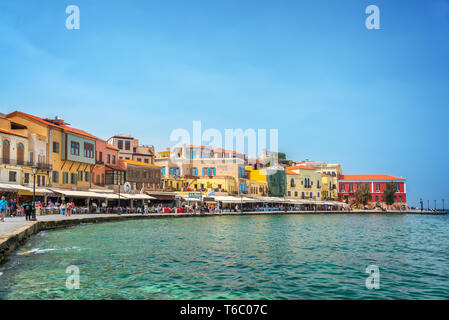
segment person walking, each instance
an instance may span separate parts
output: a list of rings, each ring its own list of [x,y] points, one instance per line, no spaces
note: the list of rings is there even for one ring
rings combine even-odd
[[[27,221],[31,221],[32,209],[32,205],[28,203],[26,203],[21,207],[24,209],[25,215]]]
[[[11,212],[11,216],[16,216],[17,214],[17,203],[16,199],[14,199],[10,202]]]
[[[66,204],[63,202],[62,202],[59,208],[60,209],[60,213],[61,215],[65,215],[66,209]]]
[[[4,196],[2,196],[0,202],[0,211],[1,221],[4,222],[6,211],[7,205],[8,203]]]

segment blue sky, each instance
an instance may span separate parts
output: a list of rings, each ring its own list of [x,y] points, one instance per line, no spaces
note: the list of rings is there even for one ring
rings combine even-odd
[[[415,1],[257,1],[253,0],[163,1],[50,1],[0,0],[0,112],[19,110],[47,117],[59,115],[73,125],[103,138],[119,133],[131,134],[160,150],[170,145],[169,136],[174,128],[192,129],[192,120],[201,120],[204,128],[279,129],[279,149],[295,160],[309,159],[342,163],[344,173],[383,173],[406,177],[409,203],[416,204],[419,198],[437,200],[440,207],[443,197],[449,207],[446,163],[448,159],[449,43],[449,0]],[[81,30],[67,30],[65,7],[78,4],[81,14]],[[380,30],[367,30],[365,9],[370,3],[380,7]]]

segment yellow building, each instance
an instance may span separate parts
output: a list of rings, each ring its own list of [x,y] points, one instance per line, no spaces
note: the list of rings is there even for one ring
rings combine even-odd
[[[293,199],[301,199],[322,200],[322,177],[320,172],[316,168],[305,166],[296,166],[292,167],[286,167],[287,183],[287,197]]]
[[[322,176],[322,185],[326,189],[322,190],[327,192],[323,195],[323,199],[332,200],[338,200],[338,180],[342,173],[342,169],[340,164],[336,163],[329,163],[313,161],[309,160],[305,160],[297,164],[301,165],[311,167],[313,168],[322,174],[324,174],[327,176]]]
[[[27,128],[30,141],[30,146],[32,140],[36,153],[30,156],[40,169],[44,169],[48,172],[52,170],[51,175],[48,180],[51,187],[61,187],[67,189],[89,189],[91,186],[91,173],[96,163],[95,156],[97,138],[81,130],[75,129],[71,127],[61,119],[57,118],[53,119],[45,119],[17,111],[16,111],[6,115],[6,118]]]
[[[4,183],[14,185],[22,185],[30,183],[31,168],[29,165],[29,152],[28,139],[26,130],[18,130],[14,129],[14,125],[8,120],[0,116],[0,183]]]
[[[268,189],[267,174],[265,169],[258,170],[254,170],[252,166],[248,166],[244,169],[249,173],[249,178],[247,183],[248,185],[247,189],[248,191],[248,196],[255,197],[268,197]]]

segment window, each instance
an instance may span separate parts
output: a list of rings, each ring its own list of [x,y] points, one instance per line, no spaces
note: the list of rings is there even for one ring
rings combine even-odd
[[[57,142],[53,142],[53,153],[59,153],[59,143]]]
[[[71,154],[74,155],[79,156],[79,152],[80,146],[78,142],[76,142],[72,141],[71,144]]]
[[[3,140],[3,148],[2,153],[3,163],[8,164],[9,164],[10,154],[10,142],[7,140]]]
[[[34,154],[35,153],[31,152],[29,154],[29,161],[32,163],[34,163]]]
[[[291,196],[291,191],[288,191],[288,196]]]
[[[125,150],[130,150],[130,141],[125,141]]]
[[[53,171],[52,174],[52,182],[55,183],[59,183],[59,172],[57,171]]]
[[[94,144],[85,142],[84,145],[84,157],[90,158],[94,158]]]
[[[365,190],[368,191],[370,190],[369,184],[365,184]]]
[[[161,171],[162,175],[165,175],[165,167],[162,167]]]
[[[107,154],[106,158],[107,164],[110,164],[110,158],[111,158],[109,154]]]
[[[103,160],[103,154],[100,150],[99,155],[99,159],[98,159],[101,163]]]
[[[68,172],[63,172],[63,184],[68,184]]]
[[[85,172],[85,181],[88,182],[90,181],[90,173],[89,172]]]
[[[137,158],[138,163],[139,162],[142,162],[142,159],[141,158]]]
[[[320,180],[317,180],[317,188],[321,188],[320,184]]]
[[[396,184],[396,191],[400,191],[400,185],[398,184]],[[402,202],[402,201],[401,200],[401,202]]]
[[[196,176],[198,175],[198,168],[194,167],[192,168],[191,169],[191,175]]]
[[[78,174],[78,181],[83,181],[83,171],[79,171]]]
[[[149,162],[150,161],[146,158],[143,160],[145,161],[143,162],[148,164]]]
[[[41,176],[39,175],[37,175],[37,186],[40,186],[41,184]]]
[[[291,178],[290,185],[291,187],[295,187],[295,185],[294,178]]]
[[[70,176],[70,184],[77,184],[77,174],[75,173],[71,173]]]
[[[24,184],[29,184],[30,182],[30,173],[24,173]]]
[[[402,200],[402,196],[399,196],[399,202],[404,202]]]
[[[24,153],[24,147],[23,143],[19,142],[17,145],[17,162],[19,165],[23,165],[24,163],[25,154]]]
[[[379,197],[377,196],[375,196],[375,201],[378,202],[379,201]]]
[[[116,157],[114,154],[112,157],[112,163],[115,164],[116,162]]]
[[[376,184],[376,191],[380,191],[380,184]]]
[[[345,184],[342,184],[341,187],[341,192],[345,192]]]
[[[122,150],[123,150],[123,140],[118,140],[118,148]]]
[[[353,184],[349,184],[349,192],[353,192]]]
[[[298,197],[298,191],[295,191],[295,197]]]
[[[45,186],[46,184],[46,177],[44,176],[41,177],[42,186]]]
[[[9,182],[16,182],[17,178],[17,172],[13,171],[9,171]]]

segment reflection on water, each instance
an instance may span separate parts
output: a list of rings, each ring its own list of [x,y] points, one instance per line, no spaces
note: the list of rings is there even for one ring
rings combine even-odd
[[[202,218],[160,219],[86,225],[69,229],[45,232],[33,237],[26,245],[10,257],[9,262],[0,268],[0,298],[5,299],[447,299],[449,290],[449,245],[447,239],[449,232],[449,220],[447,216],[365,215],[290,215],[268,216],[234,216]],[[381,273],[381,290],[369,290],[365,288],[366,267],[371,264],[379,265]],[[66,268],[69,264],[79,266],[81,283],[79,290],[66,290]]]

